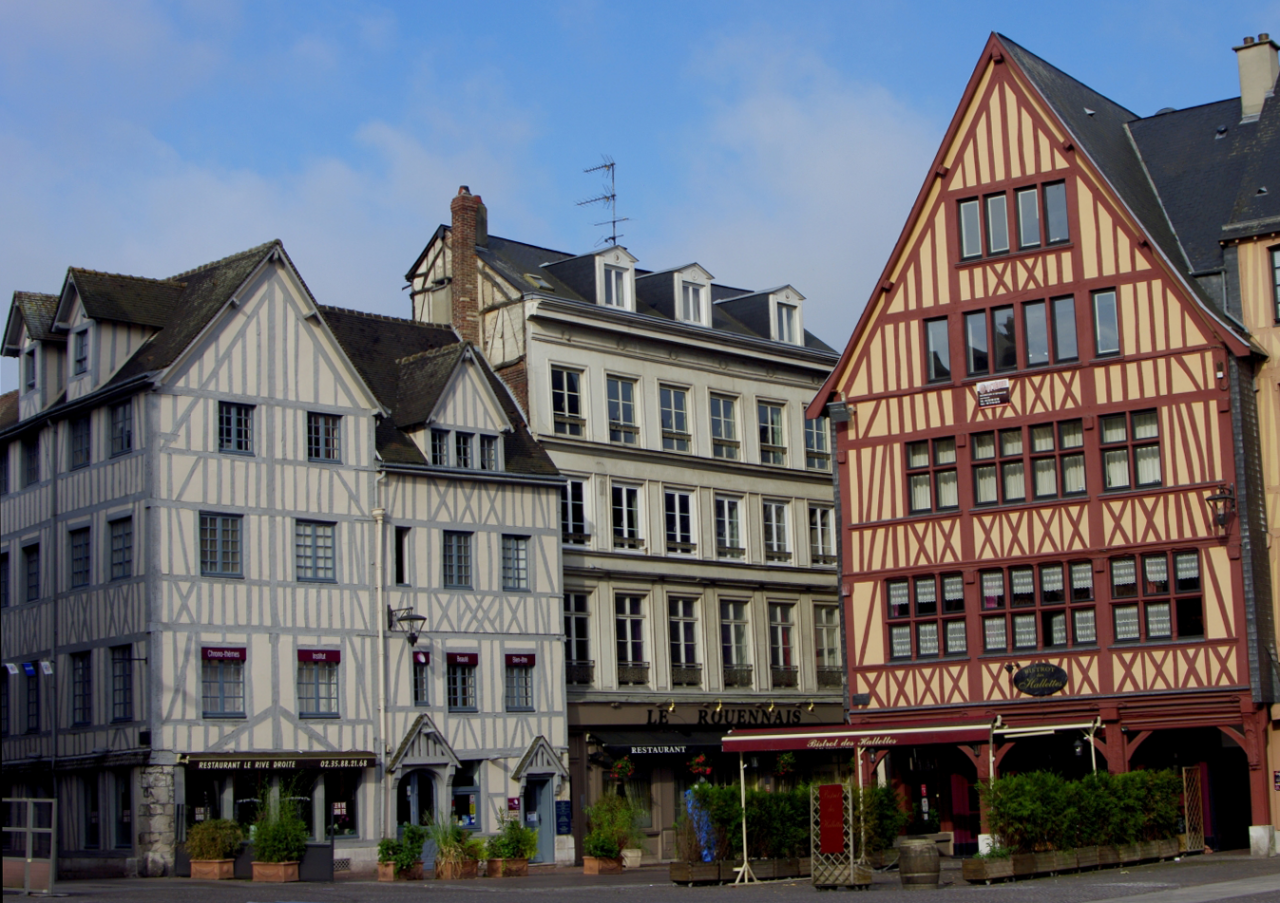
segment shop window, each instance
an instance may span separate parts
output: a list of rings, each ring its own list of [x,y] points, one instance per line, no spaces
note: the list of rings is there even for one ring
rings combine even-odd
[[[624,794],[632,809],[635,826],[643,831],[653,828],[653,809],[651,793],[652,774],[637,770],[623,785]]]
[[[461,764],[455,773],[452,789],[452,816],[453,824],[474,831],[481,830],[479,819],[479,804],[480,788],[477,773],[480,764],[470,762]]]
[[[955,439],[949,437],[932,440],[932,447],[928,440],[906,443],[906,465],[908,473],[908,499],[910,512],[917,514],[953,510],[959,507]]]
[[[357,769],[337,769],[323,773],[326,806],[328,810],[328,833],[336,837],[353,837],[359,835],[358,806],[361,775]]]

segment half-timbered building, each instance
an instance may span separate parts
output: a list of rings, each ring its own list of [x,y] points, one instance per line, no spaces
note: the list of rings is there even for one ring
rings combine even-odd
[[[984,49],[905,226],[842,357],[808,413],[829,412],[836,423],[842,595],[846,617],[850,693],[861,694],[851,728],[917,805],[925,799],[960,843],[974,844],[982,830],[975,784],[997,770],[1180,767],[1199,777],[1210,844],[1270,848],[1274,811],[1266,741],[1276,690],[1275,634],[1265,546],[1259,409],[1274,435],[1275,377],[1255,400],[1266,355],[1250,329],[1275,324],[1273,269],[1264,269],[1273,238],[1276,159],[1275,46],[1263,37],[1255,51],[1270,79],[1242,80],[1244,99],[1141,118],[1003,37],[993,35]],[[987,742],[945,742],[947,728],[976,726]],[[1241,315],[1235,279],[1254,287],[1257,311]],[[906,728],[934,728],[932,745],[913,744]],[[1266,472],[1276,477],[1274,436]]]
[[[409,271],[415,320],[455,326],[464,338],[476,344],[521,400],[534,433],[566,478],[562,501],[565,658],[573,797],[572,828],[582,834],[582,805],[619,787],[610,766],[626,758],[634,771],[621,782],[647,834],[645,857],[672,858],[681,791],[698,779],[689,764],[700,753],[719,768],[720,737],[730,725],[842,723],[844,716],[828,421],[822,412],[807,420],[803,411],[837,356],[803,327],[804,297],[789,284],[761,291],[726,286],[697,263],[650,272],[620,245],[577,256],[492,235],[482,200],[463,187],[451,203],[451,223],[438,229]],[[749,779],[771,782],[773,757],[759,757]]]
[[[0,695],[5,795],[55,795],[59,801],[59,854],[64,874],[170,874],[185,827],[209,817],[252,821],[260,798],[299,805],[316,841],[334,838],[337,859],[372,868],[376,842],[402,824],[451,817],[482,833],[492,831],[511,808],[545,814],[567,795],[566,722],[561,670],[559,501],[561,478],[524,423],[518,406],[474,347],[451,329],[319,306],[277,241],[166,279],[146,279],[71,268],[58,294],[15,293],[4,337],[4,353],[21,359],[22,385],[0,408],[0,617],[4,670]],[[572,857],[572,849],[542,829],[539,858]]]

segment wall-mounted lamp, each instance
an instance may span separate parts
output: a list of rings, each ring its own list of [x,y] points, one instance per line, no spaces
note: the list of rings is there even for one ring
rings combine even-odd
[[[418,614],[411,608],[398,609],[394,610],[388,606],[388,628],[393,631],[406,633],[406,639],[410,646],[415,646],[419,638],[421,625],[427,620],[425,616]]]
[[[668,712],[673,712],[675,708],[675,704],[674,699],[669,699],[667,707]]]
[[[1074,754],[1078,757],[1082,757],[1084,750],[1084,742],[1078,738],[1073,745]]]
[[[1206,497],[1206,502],[1210,504],[1214,511],[1214,518],[1217,526],[1225,526],[1229,515],[1236,510],[1236,501],[1234,493],[1234,484],[1230,485],[1223,484],[1218,487],[1216,492]]]

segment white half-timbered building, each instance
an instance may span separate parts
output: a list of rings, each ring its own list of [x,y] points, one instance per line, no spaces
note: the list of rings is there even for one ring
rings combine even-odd
[[[541,824],[541,859],[572,858],[569,838],[554,841],[554,803],[568,794],[558,517],[562,478],[525,426],[518,406],[475,348],[451,329],[319,306],[277,241],[166,279],[144,279],[71,268],[58,295],[15,292],[2,352],[20,358],[21,387],[0,400],[0,611],[4,795],[57,795],[62,874],[167,874],[186,826],[209,817],[252,820],[257,798],[285,795],[303,808],[316,841],[335,835],[336,856],[371,867],[377,841],[404,823],[451,816],[480,832],[493,831],[515,797],[529,821]]]

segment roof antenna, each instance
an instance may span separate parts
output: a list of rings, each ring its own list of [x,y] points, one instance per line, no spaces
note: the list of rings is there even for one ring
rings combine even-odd
[[[616,246],[621,236],[617,233],[617,225],[622,222],[626,222],[629,218],[618,218],[616,209],[615,162],[611,157],[602,154],[602,164],[584,170],[584,173],[607,172],[607,181],[602,187],[602,193],[595,197],[577,202],[576,206],[583,206],[597,203],[609,205],[611,216],[606,221],[594,224],[598,227],[607,225],[611,227],[611,234],[600,239],[596,243],[597,247],[607,243]]]

